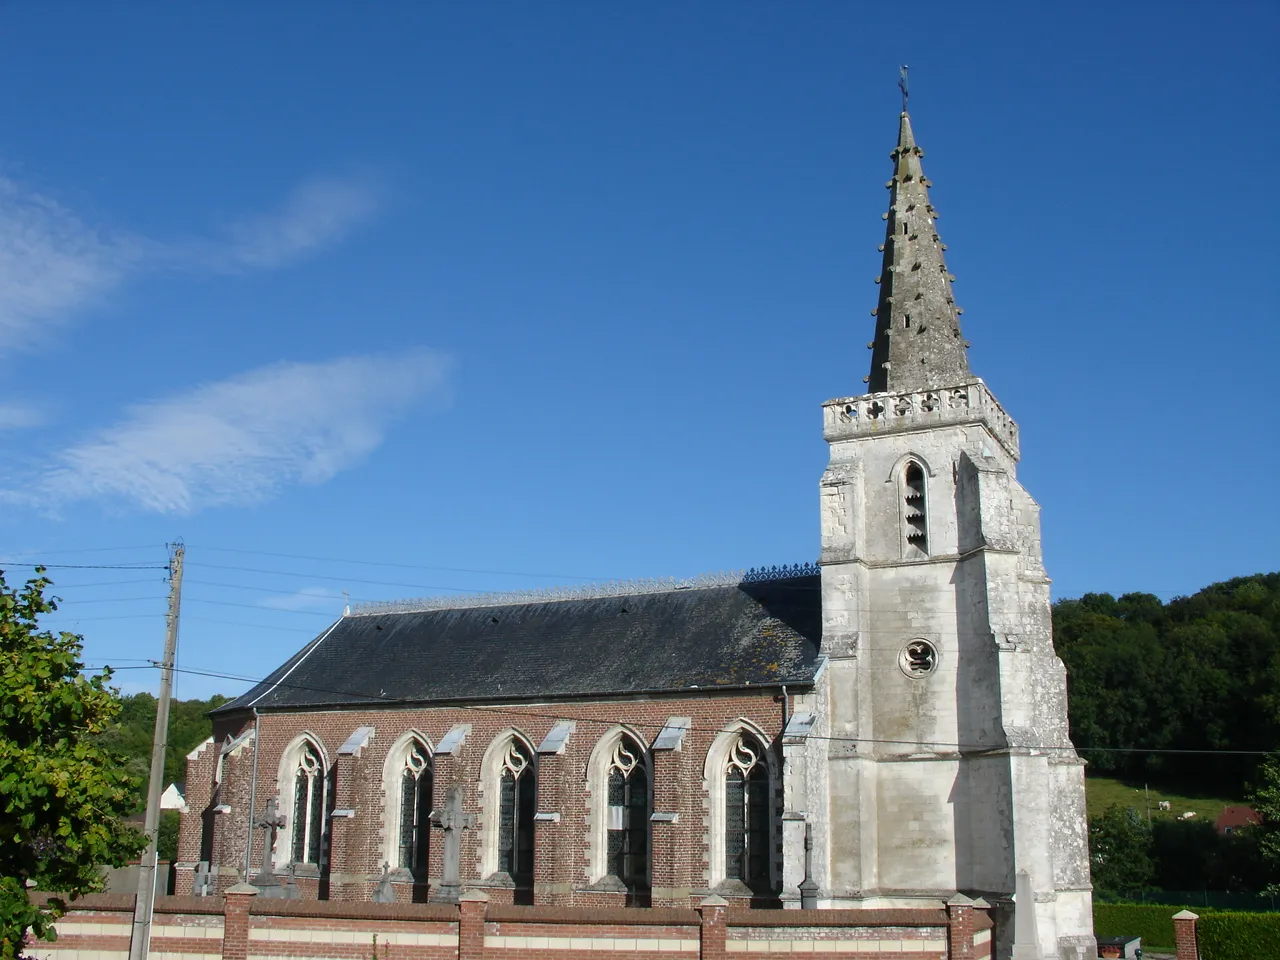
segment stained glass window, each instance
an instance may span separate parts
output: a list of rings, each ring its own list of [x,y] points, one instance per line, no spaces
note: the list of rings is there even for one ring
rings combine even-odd
[[[432,800],[432,775],[430,759],[423,745],[415,740],[406,751],[404,765],[400,775],[398,867],[418,872],[426,870],[430,830],[429,817]]]
[[[536,780],[532,758],[527,747],[520,741],[512,739],[503,762],[499,786],[498,858],[499,870],[506,872],[519,887],[533,884],[534,820],[536,797]]]
[[[326,809],[326,792],[327,782],[318,752],[313,744],[307,743],[303,747],[294,779],[294,801],[292,843],[292,858],[294,862],[320,864]]]
[[[768,887],[770,822],[769,782],[762,745],[754,738],[744,734],[733,748],[726,773],[725,792],[725,830],[725,878],[739,880],[754,890]]]
[[[643,750],[630,737],[622,737],[614,749],[608,774],[607,791],[608,796],[607,871],[633,891],[649,883],[649,778]]]

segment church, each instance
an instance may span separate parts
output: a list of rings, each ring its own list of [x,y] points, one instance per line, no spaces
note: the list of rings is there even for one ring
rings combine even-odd
[[[821,427],[831,456],[819,484],[820,543],[816,563],[700,579],[615,583],[560,590],[391,602],[353,608],[243,696],[213,711],[215,735],[190,754],[176,874],[178,894],[215,894],[245,879],[272,895],[339,900],[456,901],[463,890],[482,890],[493,902],[578,907],[689,906],[715,894],[736,910],[931,907],[966,897],[990,907],[998,923],[995,956],[1075,957],[1094,953],[1083,766],[1068,737],[1065,669],[1053,648],[1049,583],[1041,558],[1039,507],[1017,480],[1018,428],[970,364],[910,116],[899,119],[867,393],[824,402]]]

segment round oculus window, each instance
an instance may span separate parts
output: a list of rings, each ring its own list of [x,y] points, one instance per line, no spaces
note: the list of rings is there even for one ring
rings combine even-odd
[[[930,641],[922,639],[912,639],[902,649],[898,657],[899,666],[906,675],[914,679],[921,679],[933,673],[936,669],[938,661],[938,652],[936,648]]]

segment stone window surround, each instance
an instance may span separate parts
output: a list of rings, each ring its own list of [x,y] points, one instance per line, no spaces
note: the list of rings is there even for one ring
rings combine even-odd
[[[751,735],[762,745],[768,780],[771,807],[769,821],[769,880],[771,889],[780,890],[781,864],[778,849],[781,836],[778,798],[781,787],[781,774],[771,738],[758,726],[745,718],[738,718],[722,728],[709,747],[704,765],[704,794],[707,803],[706,832],[705,839],[708,856],[707,886],[712,891],[726,883],[725,856],[726,808],[726,778],[733,749],[745,732]]]
[[[389,863],[393,874],[408,876],[409,870],[399,868],[399,845],[401,789],[400,778],[409,752],[415,742],[421,745],[428,758],[428,767],[434,772],[435,751],[429,738],[419,730],[409,729],[400,736],[388,751],[383,767],[382,785],[384,800],[384,814],[382,836],[382,862]],[[434,791],[434,775],[431,785]]]
[[[326,791],[332,765],[320,738],[309,731],[304,731],[293,739],[281,754],[277,777],[277,808],[287,819],[285,828],[277,832],[271,858],[274,868],[278,872],[284,871],[292,860],[293,838],[298,825],[294,822],[295,796],[295,776],[306,746],[313,747],[320,761],[321,768],[320,775],[326,782]],[[323,849],[323,834],[328,832],[329,825],[327,815],[321,815]]]
[[[481,761],[478,786],[480,797],[481,815],[477,824],[480,850],[479,865],[479,875],[486,880],[493,879],[498,872],[499,806],[501,791],[500,780],[509,746],[514,741],[518,741],[526,748],[531,759],[532,771],[536,792],[538,772],[538,755],[535,744],[526,734],[512,727],[501,731],[488,745]]]
[[[931,555],[932,532],[930,528],[930,508],[929,481],[936,473],[923,456],[914,452],[908,452],[897,459],[886,482],[897,483],[898,497],[901,559],[906,560],[928,560]],[[919,510],[922,514],[926,545],[923,551],[923,556],[913,553],[913,548],[906,537],[910,528],[907,516],[907,472],[913,464],[922,471],[923,502]]]
[[[647,808],[652,814],[654,783],[651,747],[636,729],[623,725],[617,725],[606,731],[598,740],[592,750],[586,768],[586,779],[588,810],[587,819],[587,880],[595,885],[609,878],[607,859],[608,841],[608,780],[614,749],[623,736],[627,737],[641,748],[641,761],[649,771]],[[649,850],[652,855],[652,829],[649,825]]]

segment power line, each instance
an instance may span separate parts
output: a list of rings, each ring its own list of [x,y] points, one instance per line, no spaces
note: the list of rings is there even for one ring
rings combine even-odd
[[[261,629],[297,633],[304,633],[314,636],[315,631],[309,628],[295,627],[287,627],[231,621],[189,614],[183,618],[187,621],[195,620],[205,623],[210,623],[252,629]]]
[[[93,588],[107,586],[132,585],[147,583],[165,582],[166,578],[154,578],[150,578],[110,581],[103,581],[90,583],[60,584],[56,584],[55,588],[63,590]]]
[[[660,729],[664,724],[660,721],[625,720],[575,716],[564,713],[546,713],[510,707],[493,707],[475,704],[441,703],[438,708],[476,711],[513,717],[545,719],[558,722],[566,720],[612,727],[621,722],[640,728]],[[1039,749],[1058,751],[1200,755],[1234,755],[1267,756],[1276,751],[1258,750],[1084,747],[1067,744],[1046,746]],[[1000,745],[983,744],[967,745],[958,743],[857,737],[845,737],[808,734],[809,739],[834,742],[926,747],[976,751],[1005,749]],[[357,698],[388,706],[414,705],[431,706],[429,702],[407,698],[397,698],[281,681],[273,686]],[[268,677],[259,679],[188,666],[177,672],[222,679],[235,680],[257,685],[267,682]]]
[[[120,564],[67,564],[29,563],[10,560],[0,560],[0,567],[42,568],[47,569],[99,569],[122,570],[168,570],[167,565],[153,565],[139,562]]]
[[[68,619],[76,623],[101,621],[106,620],[153,619],[161,614],[157,613],[153,614],[110,615],[106,616],[80,617],[72,615],[68,615]]]
[[[278,588],[200,580],[188,578],[185,582],[192,584],[258,592],[280,595],[282,591]],[[382,598],[355,597],[335,593],[331,595],[325,595],[315,594],[315,600],[328,599],[372,603],[381,602]]]
[[[289,614],[296,614],[325,617],[331,620],[337,619],[334,614],[317,611],[294,610],[275,608],[259,604],[247,604],[225,601],[186,597],[187,602],[191,602],[250,609],[259,611]]]
[[[231,548],[199,546],[199,549],[217,552],[302,560],[318,562],[394,568],[492,575],[570,580],[609,580],[614,578],[589,576],[480,569],[430,565],[410,564],[398,562],[322,557]]]
[[[106,552],[124,552],[138,550],[145,550],[164,549],[164,544],[145,544],[135,546],[83,548],[51,550],[36,550],[16,551],[15,556],[80,554]]]

